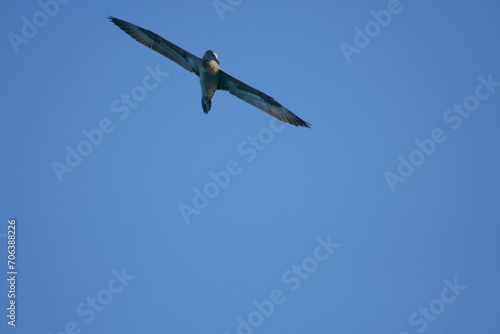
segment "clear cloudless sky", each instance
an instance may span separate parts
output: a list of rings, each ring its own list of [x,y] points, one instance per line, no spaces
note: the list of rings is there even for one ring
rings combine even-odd
[[[372,1],[217,1],[178,1],[3,1],[1,5],[0,192],[0,333],[294,333],[495,334],[500,327],[500,226],[500,43],[500,2],[493,0],[469,1],[388,0]],[[162,36],[199,57],[209,48],[217,51],[223,70],[273,97],[313,126],[309,130],[274,121],[272,117],[226,92],[216,92],[210,113],[203,114],[198,77],[135,41],[108,20],[108,14],[138,25]],[[7,226],[9,218],[16,221],[16,329],[8,324]]]

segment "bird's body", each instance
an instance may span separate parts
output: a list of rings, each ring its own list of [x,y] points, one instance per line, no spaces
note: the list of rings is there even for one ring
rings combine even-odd
[[[228,91],[233,95],[262,110],[274,117],[287,123],[297,126],[309,127],[309,124],[298,117],[271,97],[231,76],[224,72],[220,67],[220,63],[217,54],[212,50],[208,50],[201,59],[152,32],[130,23],[113,17],[108,17],[111,21],[137,41],[154,50],[180,65],[185,69],[196,74],[199,78],[202,94],[202,108],[206,114],[211,108],[211,100],[217,90],[224,90]]]
[[[219,82],[219,71],[221,70],[216,60],[212,59],[213,58],[217,59],[217,55],[211,50],[207,51],[202,59],[202,65],[200,68],[200,73],[199,77],[202,94],[202,103],[203,111],[207,114],[211,107],[211,100],[213,96],[218,88]]]

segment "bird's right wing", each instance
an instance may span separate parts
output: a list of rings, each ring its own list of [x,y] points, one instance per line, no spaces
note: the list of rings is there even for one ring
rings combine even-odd
[[[309,128],[310,124],[306,122],[279,103],[275,99],[235,78],[221,70],[219,72],[219,85],[218,89],[229,91],[229,93],[267,113],[279,120],[294,125]]]
[[[124,31],[137,41],[175,62],[187,70],[194,73],[199,76],[200,74],[201,59],[170,42],[158,35],[150,31],[130,23],[110,16],[108,18],[122,30]]]

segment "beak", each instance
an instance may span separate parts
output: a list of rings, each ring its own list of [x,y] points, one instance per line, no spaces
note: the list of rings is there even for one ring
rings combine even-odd
[[[216,61],[219,66],[220,64],[220,62],[217,56],[215,59],[215,61]]]

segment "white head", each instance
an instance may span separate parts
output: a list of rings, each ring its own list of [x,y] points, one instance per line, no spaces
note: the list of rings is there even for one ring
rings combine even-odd
[[[213,60],[214,61],[219,65],[220,65],[220,63],[217,55],[213,50],[210,50],[206,51],[202,59],[202,60],[207,61]]]

